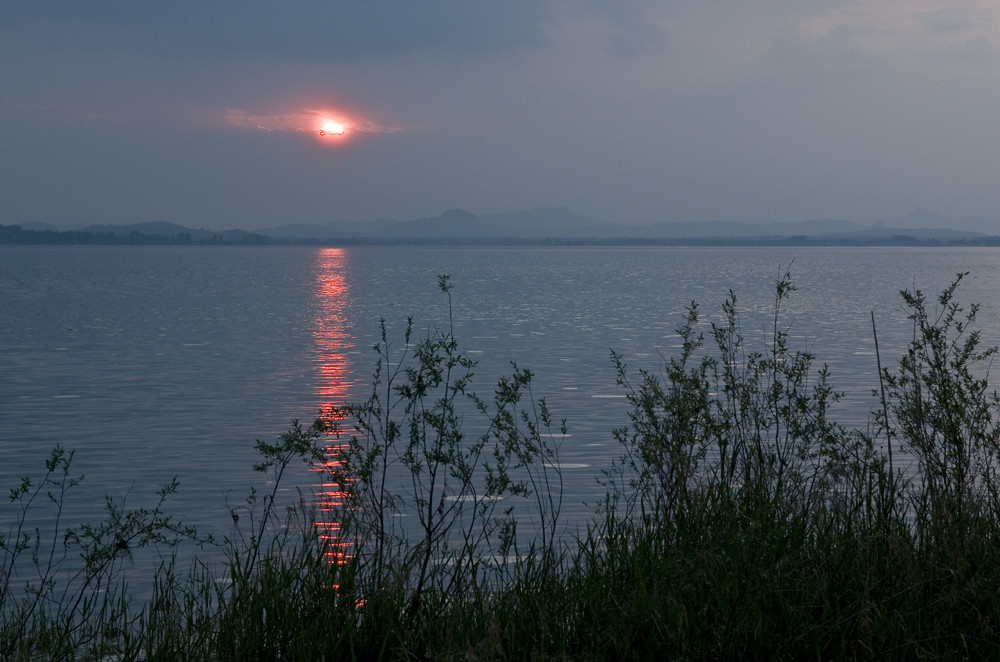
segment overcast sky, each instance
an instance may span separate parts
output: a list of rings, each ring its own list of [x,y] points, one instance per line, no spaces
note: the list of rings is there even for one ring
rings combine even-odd
[[[364,0],[264,1],[3,0],[0,11],[0,225],[42,220],[59,224],[164,220],[194,227],[255,229],[287,223],[435,216],[452,207],[484,215],[554,205],[610,221],[787,220],[827,217],[861,220],[898,217],[917,209],[932,209],[951,217],[1000,215],[1000,4],[983,0],[653,0]]]

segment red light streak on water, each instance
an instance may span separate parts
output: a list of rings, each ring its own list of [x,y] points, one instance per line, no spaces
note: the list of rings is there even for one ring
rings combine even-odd
[[[356,341],[348,330],[347,312],[349,301],[349,290],[343,276],[346,270],[347,252],[338,248],[325,248],[318,251],[316,260],[317,312],[312,332],[318,348],[318,393],[321,411],[326,412],[338,423],[344,419],[343,410],[350,398],[351,372],[345,353]],[[341,525],[335,516],[343,507],[346,496],[339,483],[332,480],[340,466],[331,453],[327,462],[316,469],[328,477],[314,496],[317,513],[315,524],[327,546],[325,554],[330,563],[341,564],[350,559],[350,543],[340,539]],[[330,432],[330,452],[338,445],[337,432]],[[351,432],[340,427],[339,434]]]

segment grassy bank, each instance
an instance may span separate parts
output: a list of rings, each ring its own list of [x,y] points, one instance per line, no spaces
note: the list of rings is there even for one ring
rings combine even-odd
[[[885,360],[868,429],[844,429],[829,415],[839,396],[809,352],[790,347],[780,309],[795,290],[787,276],[778,281],[766,344],[745,342],[736,295],[722,303],[722,322],[704,326],[694,303],[678,327],[683,349],[655,372],[634,371],[612,353],[629,410],[629,424],[614,432],[622,453],[603,473],[604,498],[586,532],[562,536],[559,455],[563,427],[531,391],[532,373],[515,365],[487,399],[471,391],[475,364],[461,351],[450,327],[416,339],[409,329],[396,347],[382,329],[368,398],[257,446],[269,487],[232,510],[235,532],[220,541],[203,538],[164,513],[174,485],[165,486],[156,507],[124,511],[109,499],[106,519],[99,524],[35,532],[32,515],[41,500],[58,505],[74,488],[70,454],[58,449],[47,459],[45,476],[13,486],[10,504],[16,523],[2,542],[0,658],[155,660],[441,659],[456,660],[559,659],[961,659],[994,656],[1000,641],[1000,502],[998,402],[985,374],[997,348],[983,348],[975,323],[977,306],[963,306],[956,297],[961,275],[932,300],[917,291],[901,293],[913,324],[913,340],[903,357]],[[196,544],[221,548],[227,560],[225,573],[164,560],[151,598],[141,606],[128,603],[121,569],[138,550]],[[311,464],[322,488],[295,505],[275,501],[286,472],[302,460]],[[450,282],[443,276],[439,284],[450,305]]]

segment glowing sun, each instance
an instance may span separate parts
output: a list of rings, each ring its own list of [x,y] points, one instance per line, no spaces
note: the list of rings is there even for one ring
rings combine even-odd
[[[406,129],[399,126],[383,124],[361,114],[335,107],[321,107],[294,109],[288,112],[268,113],[256,113],[234,107],[225,108],[224,119],[227,124],[234,127],[265,132],[296,133],[312,137],[312,141],[330,148],[341,148],[359,139],[374,134],[396,133]]]
[[[324,136],[328,134],[333,135],[343,135],[345,131],[345,126],[342,124],[334,122],[324,122],[319,131],[319,136]]]

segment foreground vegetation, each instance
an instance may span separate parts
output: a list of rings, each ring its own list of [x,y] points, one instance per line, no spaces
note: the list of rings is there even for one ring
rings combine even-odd
[[[563,535],[558,448],[564,432],[531,389],[532,374],[515,365],[487,400],[470,391],[474,364],[460,350],[450,327],[418,340],[407,334],[398,348],[382,332],[369,399],[292,429],[274,443],[258,442],[260,471],[271,476],[269,493],[252,492],[245,505],[233,509],[234,533],[220,542],[202,537],[165,514],[162,505],[177,485],[166,485],[155,508],[124,510],[110,500],[101,524],[37,532],[30,520],[39,501],[60,505],[75,485],[68,452],[54,450],[41,480],[25,479],[10,491],[16,523],[0,546],[0,659],[240,660],[353,659],[801,659],[944,659],[994,656],[1000,641],[1000,501],[998,404],[984,373],[997,348],[983,348],[975,328],[976,306],[963,307],[955,297],[961,275],[932,301],[918,291],[901,293],[913,323],[913,343],[896,364],[879,368],[881,383],[868,430],[846,430],[829,415],[839,396],[809,352],[791,348],[779,313],[794,289],[787,276],[778,281],[767,341],[754,351],[744,339],[736,296],[724,301],[722,321],[701,331],[695,303],[677,329],[684,347],[657,372],[631,372],[620,356],[612,354],[629,406],[629,424],[614,433],[623,451],[602,476],[605,498],[586,532]],[[163,549],[182,543],[222,546],[228,560],[224,577],[201,565],[181,569],[166,555],[152,597],[138,609],[128,603],[121,570],[137,549]],[[319,495],[287,510],[274,499],[283,477],[301,459],[311,463],[323,485]],[[439,281],[450,305],[450,283]]]

